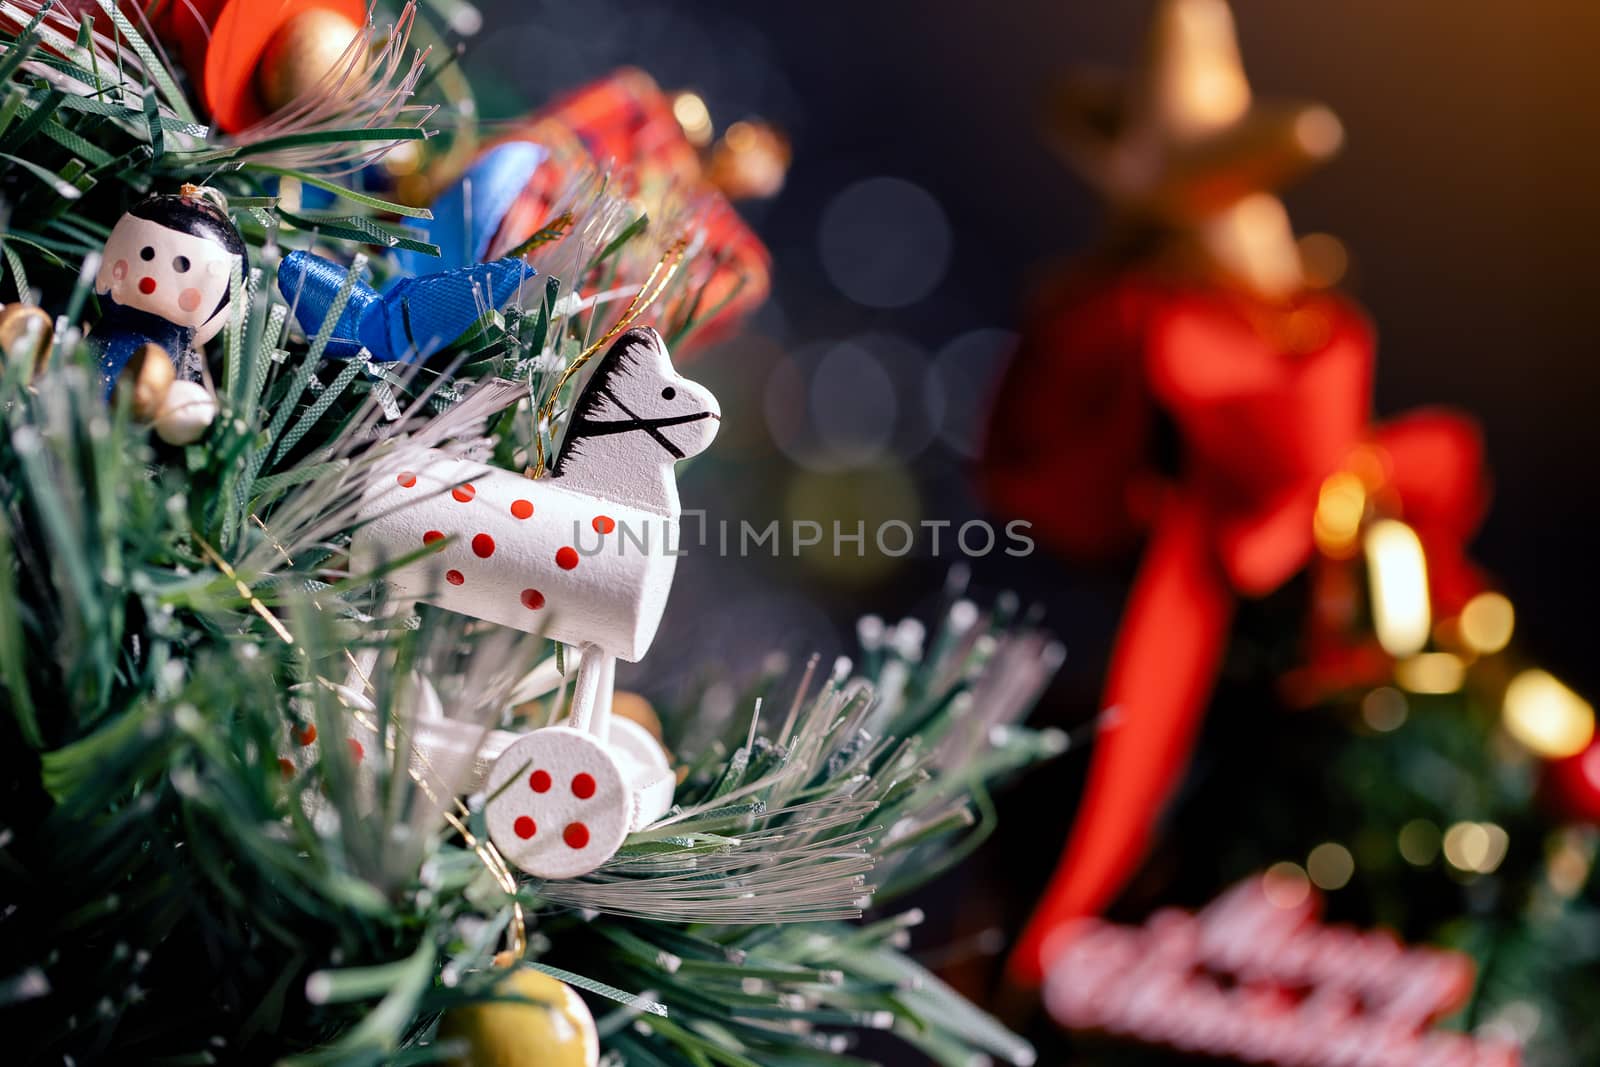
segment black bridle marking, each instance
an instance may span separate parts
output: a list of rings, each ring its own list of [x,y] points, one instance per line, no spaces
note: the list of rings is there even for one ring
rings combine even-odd
[[[660,432],[661,428],[695,422],[710,417],[710,412],[706,411],[685,415],[648,419],[639,416],[620,400],[608,384],[600,387],[599,392],[617,406],[629,418],[612,420],[601,420],[582,418],[575,420],[573,429],[577,431],[578,439],[639,431],[645,432],[676,460],[684,459],[686,455]]]

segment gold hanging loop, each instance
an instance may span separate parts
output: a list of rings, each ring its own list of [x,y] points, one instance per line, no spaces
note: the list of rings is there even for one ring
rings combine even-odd
[[[532,478],[541,478],[547,471],[547,460],[544,444],[544,430],[552,418],[562,390],[590,359],[635,322],[664,292],[681,265],[688,246],[688,238],[680,238],[669,246],[616,322],[598,339],[585,348],[563,371],[538,412],[535,427],[536,463],[525,473]]]

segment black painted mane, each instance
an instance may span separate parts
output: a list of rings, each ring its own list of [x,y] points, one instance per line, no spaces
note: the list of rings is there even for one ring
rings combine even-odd
[[[551,469],[552,476],[561,476],[569,460],[581,454],[585,440],[591,436],[584,428],[597,420],[606,401],[605,391],[613,383],[620,382],[639,369],[639,363],[653,345],[652,332],[644,328],[633,328],[623,333],[601,359],[585,385],[575,405],[561,449]],[[638,348],[646,349],[646,353],[636,352]]]

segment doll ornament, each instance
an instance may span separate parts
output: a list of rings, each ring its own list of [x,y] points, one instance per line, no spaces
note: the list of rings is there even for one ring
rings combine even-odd
[[[202,357],[197,347],[214,337],[228,319],[231,308],[231,280],[235,263],[243,276],[247,263],[243,240],[224,210],[202,189],[186,185],[178,195],[155,195],[134,206],[118,221],[106,243],[94,287],[107,309],[89,337],[108,399],[126,375],[126,387],[134,391],[136,416],[155,423],[168,443],[188,443],[198,437],[216,410],[203,385]],[[171,367],[170,375],[158,364],[162,356]]]
[[[568,722],[522,734],[482,730],[438,715],[418,715],[413,742],[433,765],[465,772],[461,779],[486,790],[489,835],[508,861],[539,878],[570,878],[589,872],[611,858],[628,834],[662,816],[670,807],[675,780],[666,753],[646,729],[611,713],[615,661],[641,659],[656,633],[673,578],[680,507],[673,464],[708,447],[720,422],[720,408],[708,390],[675,374],[661,336],[649,328],[624,332],[599,362],[578,398],[560,453],[548,477],[536,479],[430,450],[406,468],[386,470],[363,504],[363,524],[352,543],[352,571],[360,573],[434,544],[438,550],[385,575],[400,596],[556,640],[581,650]]]

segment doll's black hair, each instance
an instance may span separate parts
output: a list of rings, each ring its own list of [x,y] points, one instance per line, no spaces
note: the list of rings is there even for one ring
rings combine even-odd
[[[216,242],[231,254],[240,258],[242,267],[247,267],[245,244],[239,232],[227,214],[212,202],[198,195],[165,194],[148,197],[129,210],[132,216],[154,222],[166,228]]]

